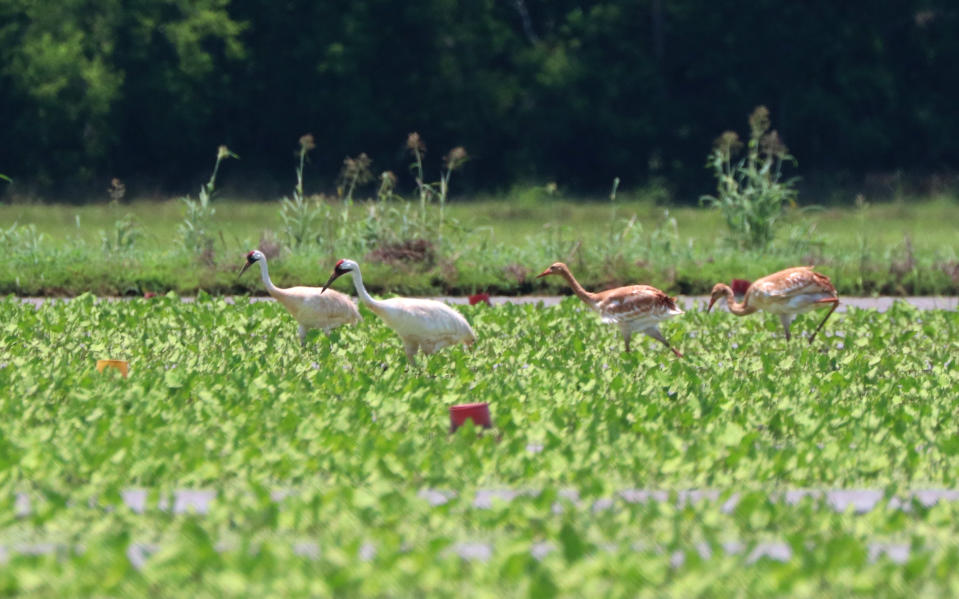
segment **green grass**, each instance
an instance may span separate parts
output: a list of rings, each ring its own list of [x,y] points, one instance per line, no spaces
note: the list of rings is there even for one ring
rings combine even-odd
[[[0,588],[0,594],[39,596],[440,596],[504,597],[943,596],[955,595],[959,501],[899,509],[891,501],[921,488],[956,488],[959,449],[954,422],[959,402],[959,314],[897,305],[886,314],[859,310],[833,316],[815,344],[784,342],[776,318],[692,311],[663,325],[664,334],[688,356],[679,361],[652,339],[635,344],[640,351],[623,355],[619,336],[572,298],[549,310],[531,305],[463,308],[480,339],[473,351],[453,347],[407,369],[399,340],[367,310],[361,325],[315,336],[301,350],[292,320],[276,302],[232,305],[207,296],[185,305],[174,296],[106,303],[89,296],[35,308],[11,297],[0,301]],[[868,513],[837,512],[815,497],[792,504],[775,495],[790,489],[877,488],[883,497]],[[496,429],[481,435],[471,427],[448,435],[448,405],[489,401]],[[687,503],[627,500],[624,489],[715,489],[719,497]],[[206,515],[159,508],[182,488],[215,492]],[[906,545],[906,563],[869,557],[875,543]],[[129,360],[130,378],[93,371],[102,357]],[[749,557],[766,543],[784,544],[791,554],[785,561]],[[139,514],[122,500],[130,488],[147,491],[146,510]],[[519,496],[476,506],[477,497],[490,490],[519,491]],[[155,550],[139,570],[128,559],[142,544]],[[817,316],[799,318],[793,330],[809,332]],[[445,493],[449,501],[431,506],[429,491]]]
[[[951,197],[790,213],[775,245],[765,252],[734,250],[725,239],[726,232],[718,212],[697,208],[664,208],[647,201],[620,199],[615,203],[499,199],[449,203],[442,240],[433,227],[426,236],[436,246],[433,259],[424,263],[382,264],[366,257],[396,235],[400,241],[424,234],[400,233],[402,203],[383,206],[361,202],[349,209],[334,203],[318,234],[321,240],[293,251],[285,248],[278,203],[215,201],[213,251],[199,258],[180,249],[177,230],[185,212],[181,202],[140,202],[119,206],[105,204],[81,206],[23,204],[0,206],[0,222],[19,226],[3,240],[7,257],[0,266],[0,293],[74,295],[88,290],[98,294],[141,294],[146,291],[191,294],[201,289],[214,293],[260,292],[259,280],[251,274],[239,281],[233,276],[245,253],[267,238],[282,247],[280,257],[270,263],[278,285],[321,284],[336,258],[351,257],[363,263],[372,290],[414,294],[469,293],[482,290],[505,294],[554,293],[560,289],[556,283],[533,280],[534,275],[555,260],[566,260],[588,288],[643,281],[674,293],[706,293],[715,282],[738,278],[754,279],[784,267],[812,263],[830,276],[842,294],[959,294],[959,243],[953,223],[959,218],[959,204]],[[125,252],[101,250],[101,232],[112,233],[115,222],[129,214],[142,236]],[[437,222],[436,208],[429,209],[430,223]],[[414,201],[409,214],[419,211]]]

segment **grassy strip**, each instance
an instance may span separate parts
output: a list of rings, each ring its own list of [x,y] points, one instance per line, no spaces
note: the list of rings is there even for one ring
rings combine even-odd
[[[584,284],[596,288],[631,282],[647,282],[674,293],[706,293],[716,281],[756,277],[795,264],[816,264],[844,294],[959,294],[959,238],[954,227],[959,210],[953,197],[789,214],[776,242],[765,252],[736,250],[724,237],[725,230],[717,212],[691,208],[666,209],[643,201],[590,203],[487,200],[447,205],[443,229],[436,228],[436,207],[428,207],[431,227],[415,228],[407,203],[322,204],[324,218],[310,242],[291,250],[276,203],[218,201],[211,249],[199,255],[181,248],[176,227],[183,221],[183,206],[178,202],[137,202],[129,205],[57,206],[24,205],[0,206],[0,222],[8,223],[0,234],[7,256],[0,266],[0,293],[27,295],[74,295],[87,291],[105,295],[174,291],[181,293],[260,293],[262,287],[254,274],[237,281],[235,276],[246,250],[273,245],[277,255],[269,264],[277,285],[320,284],[337,258],[351,257],[363,263],[369,286],[373,291],[413,294],[461,294],[482,291],[506,294],[554,293],[563,289],[555,283],[532,278],[553,260],[567,261]],[[424,239],[425,245],[410,260],[403,244]]]

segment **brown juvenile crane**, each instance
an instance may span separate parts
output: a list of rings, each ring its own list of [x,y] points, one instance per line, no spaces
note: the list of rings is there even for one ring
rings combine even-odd
[[[810,344],[839,303],[837,293],[829,278],[812,270],[811,266],[789,268],[769,275],[755,281],[747,288],[742,303],[735,303],[732,288],[722,283],[718,283],[713,287],[707,313],[718,299],[725,298],[729,311],[736,315],[743,316],[761,310],[779,315],[787,341],[791,339],[790,326],[796,315],[829,304],[831,308],[809,339]]]
[[[626,352],[630,352],[630,342],[633,332],[641,332],[663,343],[678,357],[684,357],[681,353],[670,345],[657,327],[660,322],[683,313],[676,304],[674,299],[655,287],[644,285],[632,285],[594,293],[587,292],[573,276],[566,264],[557,261],[536,277],[538,278],[550,275],[558,275],[566,280],[577,297],[599,314],[603,323],[618,325],[624,338]]]

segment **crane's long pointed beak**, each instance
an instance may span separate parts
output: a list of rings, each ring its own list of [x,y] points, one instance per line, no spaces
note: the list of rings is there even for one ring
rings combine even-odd
[[[706,311],[708,314],[711,310],[711,309],[716,301],[717,297],[713,296],[711,298]]]
[[[321,293],[321,294],[326,291],[326,290],[334,280],[338,278],[338,277],[342,274],[335,271],[331,274],[331,275],[327,282],[326,282],[322,288]]]
[[[252,264],[252,262],[246,262],[241,269],[237,275],[237,279],[239,279]]]
[[[548,268],[534,278],[541,278],[550,274],[549,269]]]

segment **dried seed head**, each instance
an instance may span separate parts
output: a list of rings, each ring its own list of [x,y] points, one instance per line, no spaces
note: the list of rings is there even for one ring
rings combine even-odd
[[[305,134],[299,138],[299,143],[302,151],[309,151],[315,148],[315,143],[314,138],[312,134]]]
[[[449,171],[455,170],[467,161],[469,157],[465,149],[461,146],[457,146],[450,150],[448,154],[444,157],[444,161]]]
[[[733,131],[724,131],[714,142],[714,148],[725,154],[732,154],[739,150],[743,145],[737,133]]]
[[[372,161],[365,153],[362,153],[355,158],[345,157],[341,174],[342,179],[355,179],[356,183],[361,184],[368,182],[372,179],[370,168]]]
[[[751,139],[759,139],[770,127],[770,117],[768,108],[763,105],[760,105],[755,108],[749,119],[749,123],[751,131]]]
[[[930,24],[936,19],[937,15],[936,11],[932,10],[920,10],[914,14],[914,21],[917,27],[925,27]]]
[[[393,191],[398,180],[394,173],[391,171],[383,171],[380,176],[380,181],[379,188],[377,192],[378,197],[382,200],[393,198]]]
[[[116,178],[112,178],[110,188],[108,188],[108,193],[112,201],[117,201],[122,200],[125,194],[125,185],[120,179]]]
[[[218,149],[217,159],[220,160],[227,158],[233,155],[230,151],[226,145],[220,145]]]
[[[776,130],[772,130],[761,138],[760,143],[760,151],[767,156],[781,159],[785,158],[788,153],[788,148],[781,140]]]
[[[416,153],[422,153],[426,151],[426,147],[420,136],[417,132],[413,132],[408,135],[406,146],[409,151]]]

